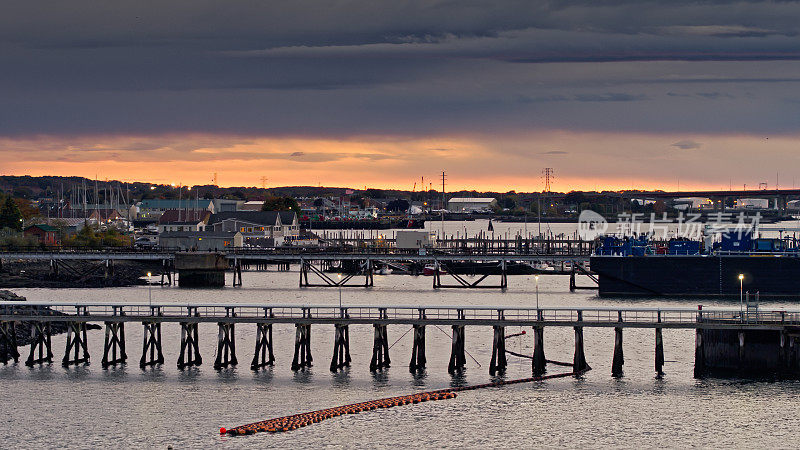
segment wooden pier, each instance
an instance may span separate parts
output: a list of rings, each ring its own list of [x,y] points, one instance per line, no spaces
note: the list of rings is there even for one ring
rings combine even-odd
[[[181,340],[177,366],[183,368],[202,364],[199,346],[201,324],[217,324],[217,357],[213,367],[218,369],[237,364],[235,328],[250,324],[256,327],[255,353],[250,367],[255,370],[274,363],[272,328],[276,325],[293,325],[296,330],[292,370],[301,370],[312,365],[311,326],[333,326],[335,330],[330,370],[337,371],[351,364],[349,327],[362,325],[374,327],[373,352],[369,367],[373,372],[390,366],[387,325],[413,326],[413,343],[409,371],[424,371],[427,362],[425,332],[427,326],[450,326],[452,330],[451,353],[448,368],[449,373],[461,372],[465,365],[467,327],[493,327],[490,373],[503,373],[506,367],[505,327],[531,327],[534,332],[534,350],[531,356],[533,374],[538,375],[546,370],[543,334],[547,327],[573,327],[575,336],[573,367],[576,373],[588,370],[590,365],[585,356],[583,334],[584,327],[614,328],[612,376],[623,376],[623,330],[627,328],[654,328],[654,370],[660,376],[664,361],[662,329],[695,329],[696,337],[695,368],[697,377],[717,368],[745,371],[773,371],[796,376],[800,371],[800,311],[739,310],[734,308],[640,308],[568,307],[528,308],[494,306],[284,305],[204,304],[161,304],[0,302],[0,362],[17,361],[20,355],[16,346],[15,323],[28,322],[34,324],[28,366],[52,361],[51,322],[67,322],[68,329],[63,361],[64,366],[89,362],[87,323],[103,323],[106,327],[103,367],[126,363],[125,323],[140,322],[144,328],[141,367],[163,364],[161,327],[172,322],[181,327]]]

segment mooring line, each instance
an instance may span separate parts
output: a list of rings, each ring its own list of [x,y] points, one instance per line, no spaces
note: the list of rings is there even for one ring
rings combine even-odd
[[[504,381],[499,381],[478,385],[457,387],[381,399],[298,414],[276,418],[235,427],[230,429],[220,428],[220,434],[226,434],[232,436],[238,436],[254,434],[258,432],[268,432],[273,433],[290,431],[334,417],[346,414],[355,414],[365,411],[376,409],[383,409],[392,407],[429,401],[442,400],[455,398],[458,392],[552,379],[578,375],[577,371],[566,373]]]
[[[413,330],[413,326],[412,328],[410,328],[393,343],[389,348],[390,349],[396,344],[406,335],[411,331]]]
[[[479,366],[477,367],[482,367],[482,365],[478,362],[479,361],[475,358],[465,349],[464,352]],[[442,332],[452,340],[452,335],[449,334],[437,325],[433,325]]]

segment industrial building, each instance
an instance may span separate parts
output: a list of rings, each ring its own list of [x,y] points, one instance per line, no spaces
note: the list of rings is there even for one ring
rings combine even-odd
[[[497,206],[497,200],[494,198],[451,198],[447,204],[449,212],[463,212],[467,213],[488,211]]]

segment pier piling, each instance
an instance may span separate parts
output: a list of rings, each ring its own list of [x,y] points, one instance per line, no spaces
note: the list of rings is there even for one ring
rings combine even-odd
[[[67,333],[65,354],[62,360],[62,365],[66,367],[73,364],[89,363],[89,354],[87,344],[87,326],[86,322],[72,322],[68,324]],[[74,351],[74,356],[70,360],[70,354]]]
[[[335,324],[334,349],[330,367],[330,372],[335,372],[342,368],[350,366],[351,359],[349,347],[349,326],[345,324]]]
[[[505,373],[507,366],[507,362],[505,344],[505,327],[501,326],[493,326],[493,338],[492,355],[489,368],[489,374],[493,376],[497,374],[501,375]]]
[[[53,358],[52,347],[52,335],[50,322],[32,322],[30,352],[25,364],[30,367],[36,364],[51,363]],[[36,355],[38,349],[38,357]]]
[[[664,360],[664,353],[662,332],[662,328],[655,328],[655,370],[657,377],[661,378],[664,374],[663,370]]]
[[[614,328],[615,333],[615,337],[614,350],[612,364],[612,377],[623,377],[623,367],[624,363],[623,348],[622,341],[623,343],[623,335],[622,328],[618,327]]]
[[[448,373],[453,374],[463,372],[466,363],[465,350],[465,327],[462,325],[452,325],[452,335],[451,354],[448,366]],[[458,313],[463,314],[463,310]]]
[[[573,369],[577,376],[586,371],[591,369],[586,360],[584,351],[583,326],[574,326],[575,340],[575,346],[573,362]],[[577,310],[578,322],[583,321],[583,311]]]
[[[254,370],[267,366],[272,366],[275,360],[273,352],[272,339],[272,323],[257,323],[256,342],[255,346],[254,357],[251,363],[251,369]],[[270,310],[269,316],[275,317]]]
[[[389,349],[387,329],[387,326],[383,324],[374,324],[374,334],[373,353],[370,364],[370,371],[373,372],[390,367]],[[386,312],[384,308],[380,314],[385,317]]]
[[[177,364],[178,369],[183,369],[187,367],[202,365],[202,358],[199,349],[199,334],[197,322],[181,322],[181,341],[179,358]]]
[[[17,363],[20,355],[17,348],[17,343],[15,327],[15,322],[11,321],[0,322],[0,360],[5,364],[12,360]]]
[[[104,354],[101,363],[103,368],[120,363],[125,363],[127,359],[125,347],[124,322],[105,321]],[[109,353],[111,357],[109,359]]]
[[[612,364],[612,377],[623,377],[623,371],[624,359],[623,350],[623,330],[621,326],[614,328],[615,335],[614,346],[614,350]],[[618,312],[618,321],[621,325],[623,321],[621,312]]]
[[[311,333],[311,324],[295,324],[296,328],[296,335],[294,355],[291,367],[291,370],[295,371],[312,366],[312,359],[310,343]]]
[[[424,370],[427,362],[425,352],[425,325],[417,325],[416,323],[413,327],[413,340],[412,355],[409,367],[409,372],[413,373]]]
[[[140,368],[144,369],[146,367],[164,363],[164,358],[162,350],[161,329],[161,322],[153,321],[143,321],[143,346],[142,355],[139,364]]]
[[[234,323],[224,322],[218,322],[218,342],[216,359],[213,366],[216,370],[231,365],[237,365],[238,361],[235,350],[235,327]]]
[[[544,340],[543,336],[544,330],[544,326],[533,326],[534,334],[534,352],[532,360],[532,372],[534,376],[538,376],[543,375],[546,371],[546,366],[547,362],[544,350]],[[537,310],[537,320],[541,322],[543,319],[543,315],[541,310]]]

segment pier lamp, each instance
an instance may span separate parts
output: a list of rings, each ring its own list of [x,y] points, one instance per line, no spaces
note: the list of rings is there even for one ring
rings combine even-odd
[[[152,291],[151,276],[151,272],[149,272],[147,273],[148,281],[148,291],[149,303],[151,307],[152,305]]]
[[[341,315],[342,301],[342,284],[341,286],[342,275],[340,272],[337,276],[339,281],[338,283],[339,293],[339,301],[340,313]]]
[[[740,280],[740,317],[743,313],[743,284],[744,274],[739,273],[738,278],[739,282]]]
[[[535,275],[536,287],[536,303],[537,311],[539,308],[539,275],[537,274]]]

